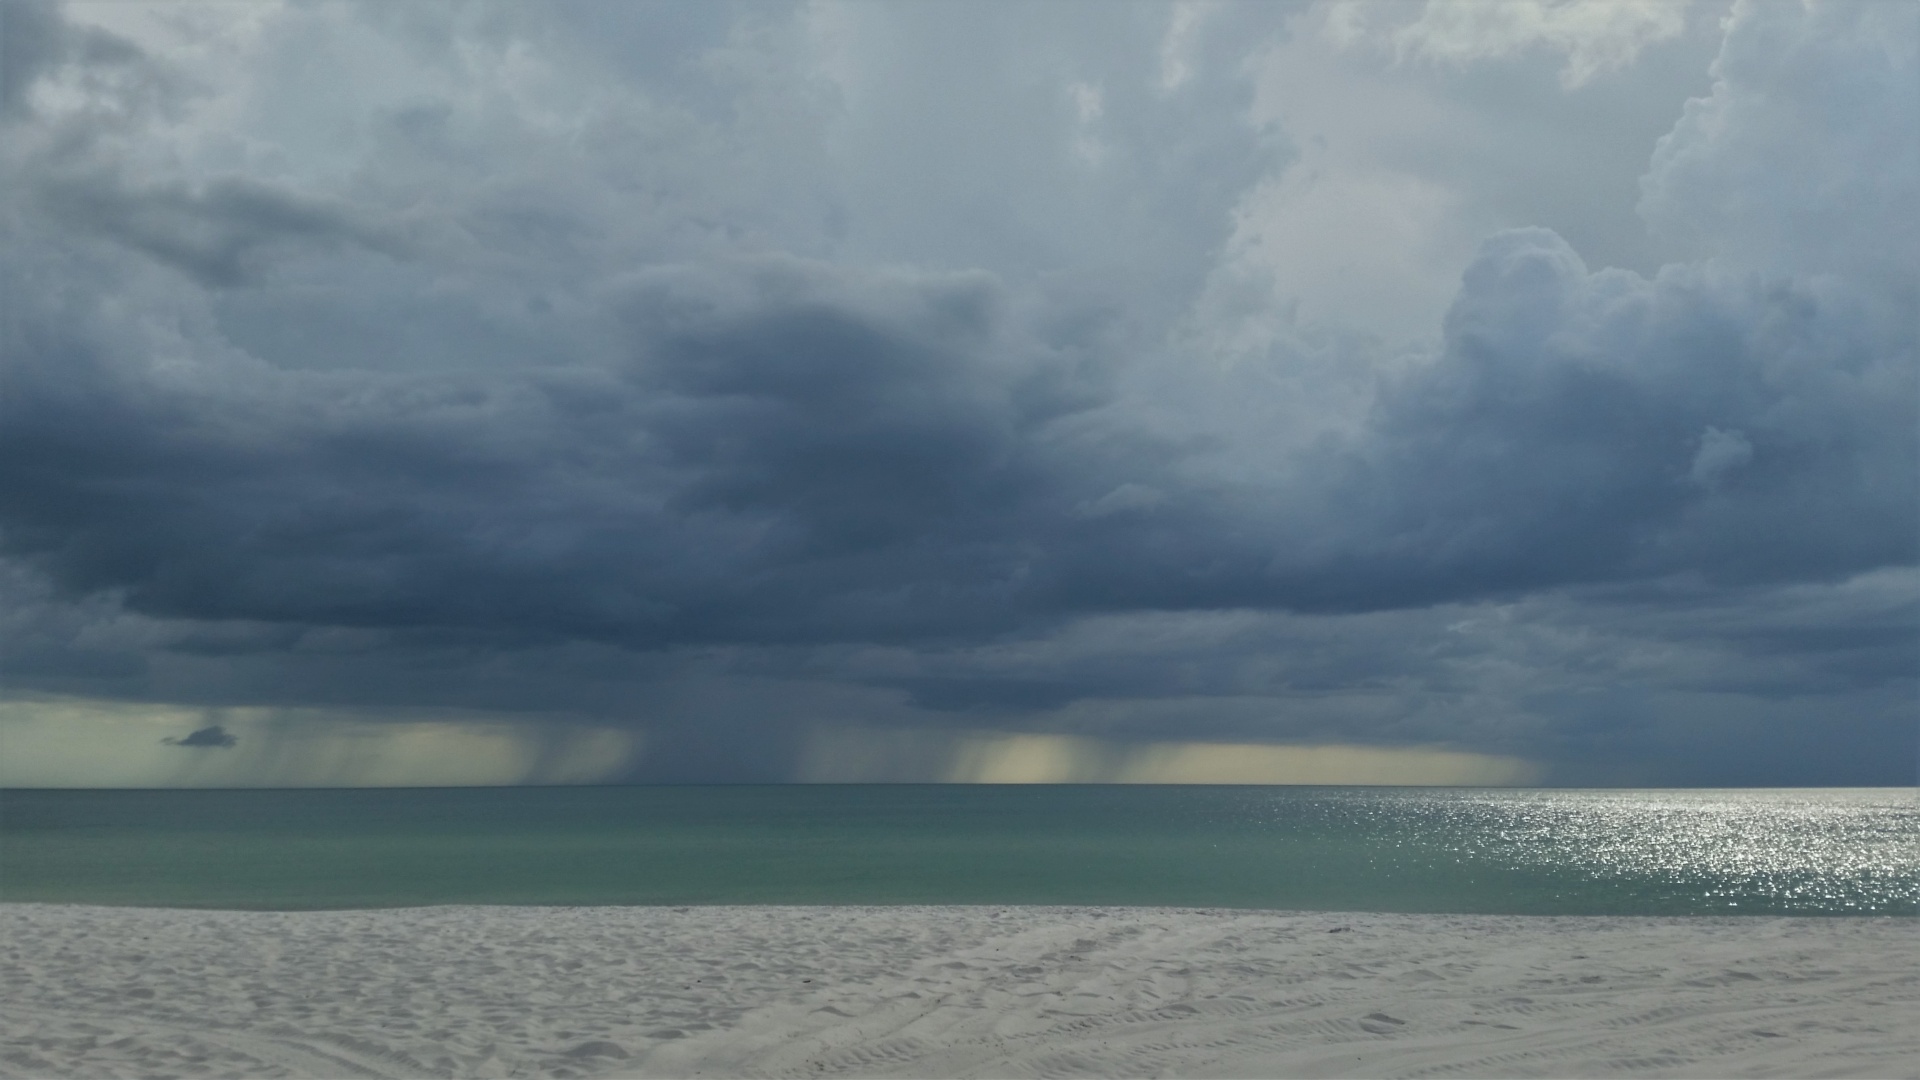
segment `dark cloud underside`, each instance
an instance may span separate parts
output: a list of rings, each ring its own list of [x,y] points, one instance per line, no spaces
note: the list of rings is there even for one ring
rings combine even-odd
[[[14,610],[0,645],[18,687],[153,700],[378,706],[475,704],[640,723],[654,733],[645,778],[780,776],[808,722],[1058,730],[1109,736],[1445,745],[1554,761],[1563,779],[1681,782],[1903,782],[1913,767],[1920,433],[1914,222],[1917,15],[1896,4],[1737,11],[1704,96],[1672,103],[1675,126],[1641,154],[1639,214],[1689,255],[1650,274],[1591,266],[1554,230],[1505,227],[1479,243],[1433,336],[1390,342],[1360,326],[1302,322],[1241,255],[1259,191],[1332,152],[1256,116],[1260,58],[1308,39],[1324,12],[1236,8],[1175,35],[1164,11],[742,8],[726,20],[696,9],[271,9],[245,34],[215,20],[166,49],[27,3],[6,12],[0,538]],[[272,59],[305,40],[320,66],[362,64],[380,78],[316,98]],[[246,61],[196,73],[177,51],[226,32]],[[895,67],[941,40],[978,64]],[[1376,56],[1382,86],[1416,76]]]

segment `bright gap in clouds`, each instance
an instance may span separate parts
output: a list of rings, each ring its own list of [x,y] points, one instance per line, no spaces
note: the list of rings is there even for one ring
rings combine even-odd
[[[1920,340],[1914,206],[1920,193],[1920,8],[1905,3],[929,4],[100,4],[9,1],[0,92],[0,663],[17,784],[97,774],[117,783],[523,782],[1025,777],[1674,784],[1907,783],[1920,750]],[[173,746],[215,712],[234,741]]]

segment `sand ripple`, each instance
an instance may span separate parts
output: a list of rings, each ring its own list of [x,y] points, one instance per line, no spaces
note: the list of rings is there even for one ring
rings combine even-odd
[[[302,913],[212,912],[0,904],[0,1077],[1233,1076],[1920,1076],[1920,922],[1909,919],[1487,917],[1060,908],[440,908]]]

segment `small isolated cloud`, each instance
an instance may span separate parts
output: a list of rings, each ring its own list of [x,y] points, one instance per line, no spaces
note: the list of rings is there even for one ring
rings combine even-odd
[[[162,740],[165,744],[185,747],[208,748],[231,748],[237,744],[239,738],[227,732],[221,725],[216,724],[197,729],[183,738],[166,738]]]

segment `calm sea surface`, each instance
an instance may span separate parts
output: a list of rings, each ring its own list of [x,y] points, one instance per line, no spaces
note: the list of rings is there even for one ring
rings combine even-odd
[[[1177,905],[1402,912],[1612,914],[1920,914],[1920,809],[1914,789],[1618,791],[1253,787],[863,785],[352,790],[0,791],[0,900],[287,909],[460,903],[537,904],[860,903]]]

